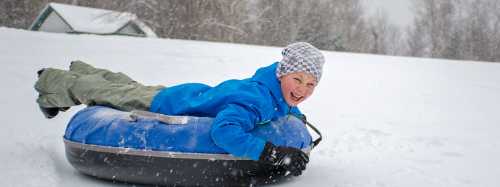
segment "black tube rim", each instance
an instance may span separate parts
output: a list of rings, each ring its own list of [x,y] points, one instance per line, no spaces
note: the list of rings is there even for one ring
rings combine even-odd
[[[204,153],[193,153],[179,152],[167,151],[147,150],[131,148],[121,147],[104,146],[102,145],[86,144],[73,141],[63,138],[64,144],[69,147],[100,152],[120,154],[129,155],[142,156],[155,157],[168,158],[191,159],[217,160],[252,160],[247,158],[238,157],[228,154]],[[306,154],[309,154],[312,148],[310,145],[309,147],[302,149]]]

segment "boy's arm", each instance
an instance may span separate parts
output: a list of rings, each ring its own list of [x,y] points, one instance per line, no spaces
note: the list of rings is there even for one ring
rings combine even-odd
[[[266,142],[262,139],[254,136],[248,132],[255,127],[256,119],[256,113],[250,108],[236,104],[229,104],[224,110],[220,111],[214,120],[211,131],[211,136],[217,146],[222,148],[229,153],[235,156],[249,158],[253,160],[258,160],[264,148]]]

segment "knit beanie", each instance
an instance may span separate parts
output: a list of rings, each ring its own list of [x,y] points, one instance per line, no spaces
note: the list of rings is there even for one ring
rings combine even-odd
[[[282,54],[283,58],[278,64],[278,66],[276,70],[276,74],[278,78],[285,75],[292,73],[299,72],[303,72],[308,73],[314,76],[318,83],[320,79],[322,74],[322,69],[325,59],[321,52],[315,47],[308,43],[304,42],[297,42],[299,43],[294,43],[287,46],[283,49]]]

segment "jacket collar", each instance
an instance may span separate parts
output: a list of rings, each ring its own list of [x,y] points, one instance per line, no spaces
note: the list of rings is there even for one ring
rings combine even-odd
[[[263,85],[269,89],[275,101],[278,106],[279,110],[284,112],[284,114],[292,113],[295,114],[301,114],[301,113],[297,107],[290,107],[286,102],[282,93],[281,88],[281,84],[276,75],[277,62],[274,63],[268,66],[264,67],[258,69],[251,79],[254,81],[259,83]]]

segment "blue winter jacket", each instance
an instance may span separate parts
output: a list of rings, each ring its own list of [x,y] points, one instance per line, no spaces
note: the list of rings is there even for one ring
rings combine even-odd
[[[257,125],[262,125],[270,121],[289,114],[300,114],[298,107],[290,107],[285,101],[281,90],[280,83],[275,74],[277,63],[272,64],[272,65],[258,69],[254,75],[250,78],[241,80],[227,80],[214,87],[198,83],[188,83],[166,88],[160,91],[154,98],[151,105],[150,111],[170,115],[184,115],[210,117],[215,117],[210,134],[215,144],[235,156],[250,158],[254,160],[258,160],[266,141],[247,133]]]

